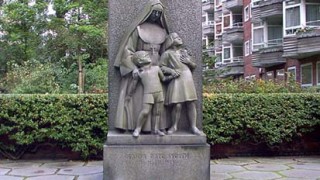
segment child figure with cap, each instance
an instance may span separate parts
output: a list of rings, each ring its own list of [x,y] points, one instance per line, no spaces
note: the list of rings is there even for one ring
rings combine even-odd
[[[129,99],[132,94],[139,79],[140,79],[141,83],[143,87],[143,106],[141,111],[139,115],[135,130],[134,129],[133,136],[137,138],[140,134],[142,127],[146,121],[150,113],[152,112],[152,117],[151,119],[155,121],[154,123],[154,133],[161,136],[165,135],[159,128],[160,115],[164,105],[164,98],[161,81],[165,82],[177,77],[173,75],[168,76],[164,76],[159,66],[151,66],[151,59],[149,56],[148,52],[144,51],[138,51],[134,53],[132,59],[133,63],[139,68],[133,72],[134,80],[135,81],[132,89],[129,94]]]

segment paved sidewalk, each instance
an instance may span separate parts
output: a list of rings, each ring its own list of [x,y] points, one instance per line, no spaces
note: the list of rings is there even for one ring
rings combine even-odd
[[[270,158],[254,157],[245,158],[239,157],[225,159],[211,160],[211,180],[240,179],[265,180],[269,179],[290,180],[296,180],[300,179],[307,180],[320,180],[320,156],[315,156],[311,157],[274,157]],[[86,162],[76,161],[50,160],[28,161],[20,161],[0,160],[0,180],[102,180],[102,171],[103,173],[102,161],[92,161]]]

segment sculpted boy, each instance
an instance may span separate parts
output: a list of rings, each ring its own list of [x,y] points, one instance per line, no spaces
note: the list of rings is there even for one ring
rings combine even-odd
[[[172,75],[168,76],[164,76],[159,66],[151,66],[151,59],[148,53],[144,51],[138,51],[134,53],[132,58],[133,62],[139,69],[133,72],[134,79],[134,83],[133,90],[129,93],[129,97],[133,92],[139,78],[143,87],[143,102],[142,109],[139,115],[135,130],[134,130],[133,134],[134,138],[139,136],[142,128],[152,110],[153,110],[151,119],[155,120],[154,125],[154,133],[162,136],[166,134],[159,130],[159,124],[161,112],[163,109],[164,98],[161,81],[168,81],[176,77]]]

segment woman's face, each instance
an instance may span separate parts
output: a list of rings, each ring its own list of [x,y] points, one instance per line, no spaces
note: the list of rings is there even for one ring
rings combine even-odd
[[[149,20],[153,22],[157,21],[161,16],[161,14],[162,12],[157,10],[153,10],[149,17]]]

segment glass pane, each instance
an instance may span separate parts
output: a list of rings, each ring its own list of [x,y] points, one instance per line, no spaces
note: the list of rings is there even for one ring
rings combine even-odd
[[[260,29],[254,29],[253,32],[254,33],[253,40],[253,44],[263,43],[264,39],[263,32],[263,28],[258,28]]]
[[[286,9],[286,27],[299,26],[300,24],[300,6],[296,7],[294,7],[292,8]]]
[[[317,4],[313,4],[311,5],[307,5],[306,8],[306,17],[307,25],[312,26],[320,26],[320,4],[316,5]]]
[[[292,69],[288,69],[288,79],[291,81],[295,81],[296,79],[296,71],[293,67]]]
[[[224,51],[224,59],[230,59],[230,48],[225,48]]]
[[[312,84],[312,65],[304,65],[306,66],[302,66],[301,69],[301,75],[302,75],[301,79],[301,83],[302,85],[307,84]]]
[[[224,19],[224,26],[225,28],[230,26],[230,16],[225,16]]]

